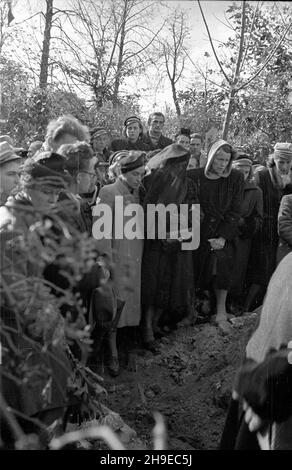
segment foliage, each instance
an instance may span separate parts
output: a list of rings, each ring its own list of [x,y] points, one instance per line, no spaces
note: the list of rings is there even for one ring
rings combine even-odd
[[[72,30],[69,38],[66,23],[61,20],[55,24],[59,40],[59,46],[55,56],[55,62],[59,68],[69,79],[73,84],[86,90],[93,94],[97,106],[101,109],[108,100],[115,105],[121,104],[119,91],[121,86],[127,77],[140,75],[145,70],[146,64],[149,59],[145,54],[151,44],[156,34],[147,25],[155,4],[151,2],[142,2],[138,0],[89,0],[85,2],[78,0],[72,0],[70,15],[66,14],[67,22]]]
[[[83,355],[88,353],[90,345],[89,333],[84,316],[84,311],[79,298],[73,288],[82,276],[87,273],[95,250],[95,240],[89,238],[84,234],[70,232],[56,213],[52,212],[36,222],[35,209],[28,207],[21,207],[29,230],[13,231],[13,238],[2,239],[2,253],[6,247],[6,254],[1,264],[1,313],[0,336],[2,347],[2,363],[1,374],[20,387],[33,387],[36,394],[40,393],[44,401],[49,403],[52,392],[52,381],[54,372],[46,361],[46,356],[51,357],[60,364],[68,376],[72,367],[72,373],[67,392],[78,398],[81,405],[78,415],[96,418],[103,415],[99,402],[100,395],[106,391],[102,386],[102,379],[85,367],[74,357],[66,345],[73,342],[78,345]],[[44,267],[53,262],[57,263],[69,282],[70,288],[64,290],[51,284],[44,276]],[[61,348],[67,358],[64,362],[55,348]],[[1,398],[0,414],[7,413],[7,406],[3,410],[2,393]],[[8,414],[8,422],[10,422],[11,410]],[[75,318],[71,316],[73,306]],[[31,419],[23,415],[23,419]]]
[[[289,116],[291,111],[288,101],[288,81],[290,77],[290,65],[292,57],[292,53],[289,41],[285,39],[278,47],[276,52],[267,62],[262,72],[249,85],[238,92],[234,105],[234,112],[230,129],[232,138],[240,142],[252,139],[252,144],[267,142],[272,143],[283,140],[287,142],[291,137],[291,128]],[[257,7],[254,2],[246,2],[246,42],[244,55],[241,66],[241,76],[237,87],[242,86],[260,67],[263,62],[263,58],[269,57],[271,51],[279,40],[285,26],[285,21],[289,25],[290,6],[284,4],[281,12],[278,5]],[[232,70],[234,59],[238,46],[238,38],[233,36],[221,47],[232,56],[223,63],[227,70]],[[236,34],[239,32],[241,19],[240,6],[234,2],[227,10],[230,21],[234,27]]]
[[[10,134],[15,141],[22,145],[27,145],[31,140],[43,140],[48,121],[63,114],[71,114],[85,123],[89,121],[88,110],[85,101],[79,98],[76,94],[65,91],[56,86],[48,87],[45,91],[38,88],[32,88],[29,83],[26,75],[21,67],[16,63],[9,61],[3,69],[2,67],[3,85],[2,89],[4,98],[1,116],[4,122],[1,126],[1,132]]]

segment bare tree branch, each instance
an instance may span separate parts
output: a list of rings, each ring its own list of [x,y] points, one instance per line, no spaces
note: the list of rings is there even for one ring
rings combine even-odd
[[[249,34],[248,41],[246,45],[244,55],[241,64],[240,71],[242,70],[248,53],[250,44],[251,36],[254,30],[255,22],[255,20],[259,5],[259,1],[257,1],[257,4],[255,9],[254,12],[250,29]]]
[[[209,29],[207,22],[200,3],[200,0],[197,0],[202,17],[206,28],[209,40],[211,46],[217,63],[220,69],[228,83],[231,84],[231,81],[225,72],[221,63],[217,55]]]
[[[279,46],[281,45],[292,26],[292,22],[287,27],[282,36],[271,52],[268,56],[263,64],[258,70],[248,81],[244,83],[238,88],[237,87],[237,91],[239,91],[244,88],[245,88],[259,75],[269,62],[272,58],[276,52]]]

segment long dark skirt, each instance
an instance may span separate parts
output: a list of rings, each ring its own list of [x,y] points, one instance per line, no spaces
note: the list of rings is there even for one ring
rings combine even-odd
[[[232,273],[231,280],[231,284],[230,293],[238,298],[242,297],[246,281],[247,270],[250,257],[251,245],[251,239],[245,239],[237,238],[234,243],[235,249],[235,253]]]
[[[248,269],[248,284],[257,284],[265,288],[266,288],[274,271],[276,267],[276,258],[277,252],[278,240],[268,243],[263,242],[260,237],[256,237],[253,241],[252,244],[250,257],[250,261]]]
[[[235,252],[234,243],[231,241],[226,241],[224,248],[220,250],[211,251],[210,244],[208,241],[202,242],[198,250],[194,252],[194,266],[196,287],[207,289],[213,287],[220,290],[229,290],[230,288]]]
[[[193,268],[191,251],[182,251],[179,245],[166,247],[162,240],[146,240],[144,247],[144,251],[142,265],[142,286],[141,295],[142,305],[145,307],[153,306],[157,308],[173,310],[188,306],[188,293],[193,287]]]

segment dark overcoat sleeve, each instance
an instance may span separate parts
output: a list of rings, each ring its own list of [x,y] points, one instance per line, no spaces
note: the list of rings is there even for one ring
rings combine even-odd
[[[228,190],[228,197],[226,210],[224,212],[224,217],[219,224],[217,231],[217,236],[222,237],[227,240],[231,240],[235,238],[238,234],[238,225],[240,217],[241,209],[241,205],[243,198],[244,179],[243,174],[236,170],[232,170],[231,174],[226,180],[227,184],[222,187],[222,191]]]
[[[292,246],[292,195],[287,195],[282,198],[280,205],[278,217],[278,232],[280,237],[291,246]]]

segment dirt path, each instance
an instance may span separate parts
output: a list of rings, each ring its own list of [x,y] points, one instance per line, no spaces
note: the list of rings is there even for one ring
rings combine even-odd
[[[147,351],[138,357],[136,371],[132,372],[123,369],[118,379],[107,379],[107,387],[109,394],[106,404],[113,410],[118,411],[127,424],[135,429],[139,438],[133,445],[151,449],[151,435],[154,423],[152,411],[159,411],[166,419],[168,434],[168,448],[172,450],[177,449],[217,449],[220,440],[235,372],[243,356],[246,343],[256,323],[257,314],[251,314],[245,317],[237,318],[231,334],[225,336],[215,327],[208,324],[197,326],[180,327],[168,337],[162,339],[160,353],[155,355]]]

